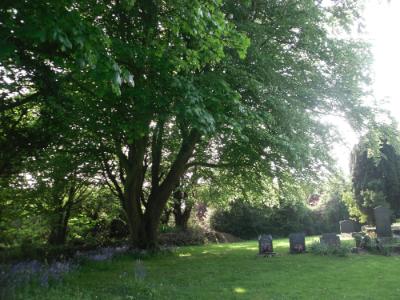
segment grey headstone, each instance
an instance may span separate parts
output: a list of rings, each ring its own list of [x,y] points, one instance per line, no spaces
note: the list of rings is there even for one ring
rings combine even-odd
[[[338,247],[340,246],[340,240],[339,236],[335,233],[325,233],[321,235],[320,242],[321,244],[325,244],[329,246]]]
[[[376,233],[378,237],[390,237],[392,236],[391,225],[391,217],[392,213],[390,209],[380,206],[379,206],[374,209],[374,213],[376,226]]]
[[[344,220],[339,222],[340,226],[340,232],[343,233],[351,233],[355,232],[355,226],[354,221],[350,220]]]
[[[273,247],[272,236],[270,235],[262,234],[264,235],[260,235],[258,240],[259,246],[259,255],[271,253],[273,252]]]
[[[303,233],[293,233],[289,235],[290,251],[290,253],[301,253],[305,251],[306,249],[305,238],[305,234]]]

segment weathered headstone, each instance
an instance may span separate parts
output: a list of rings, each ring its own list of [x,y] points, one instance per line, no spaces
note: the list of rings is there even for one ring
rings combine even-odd
[[[340,226],[340,232],[343,233],[353,233],[355,230],[354,221],[350,220],[344,220],[339,222]]]
[[[293,233],[289,235],[290,251],[290,253],[301,253],[305,252],[306,248],[305,241],[305,234],[303,233]]]
[[[335,247],[339,247],[340,245],[340,240],[339,236],[335,233],[325,233],[321,235],[320,242],[321,244],[325,244],[329,246]]]
[[[268,254],[273,253],[273,247],[272,236],[270,235],[262,234],[264,235],[260,235],[258,240],[259,246],[259,253],[260,255],[264,255]]]
[[[374,209],[375,222],[376,226],[376,233],[378,237],[390,237],[392,236],[391,225],[391,213],[390,209],[387,208],[382,206],[379,206]]]

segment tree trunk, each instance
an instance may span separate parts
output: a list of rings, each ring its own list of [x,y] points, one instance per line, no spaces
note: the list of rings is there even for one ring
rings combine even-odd
[[[161,224],[167,226],[169,223],[170,217],[172,213],[172,210],[169,208],[165,208],[163,211],[160,221]]]
[[[174,214],[175,220],[175,224],[177,228],[183,231],[186,231],[188,228],[188,223],[190,216],[192,208],[192,205],[188,206],[186,206],[183,212],[183,213]]]
[[[71,205],[66,205],[58,210],[58,215],[56,221],[53,226],[50,233],[48,240],[48,244],[53,245],[64,245],[66,241],[68,224],[70,215],[71,207]]]
[[[142,200],[144,178],[147,167],[145,155],[148,135],[142,138],[129,146],[129,151],[127,156],[120,151],[118,155],[121,163],[123,164],[126,175],[123,181],[123,192],[118,193],[121,199],[122,205],[126,215],[130,233],[131,245],[136,248],[147,249],[153,249],[157,248],[157,244],[158,230],[162,213],[173,190],[186,169],[186,165],[194,150],[195,145],[200,139],[200,133],[196,130],[192,130],[189,135],[184,138],[178,153],[163,181],[159,183],[160,176],[159,169],[157,165],[152,166],[152,175],[151,192],[146,201]],[[153,158],[153,163],[160,163],[159,155],[161,155],[160,147],[154,147]],[[108,170],[106,170],[109,177],[117,188],[118,185],[114,175]],[[154,141],[160,143],[159,138]]]
[[[173,211],[175,222],[175,227],[183,231],[186,231],[188,227],[188,223],[193,205],[188,203],[187,199],[188,197],[187,193],[185,192],[180,191],[176,191],[173,196],[174,196]]]

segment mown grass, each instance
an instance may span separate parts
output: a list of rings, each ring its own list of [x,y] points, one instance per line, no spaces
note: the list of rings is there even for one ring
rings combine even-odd
[[[17,291],[16,298],[23,299],[226,299],[400,299],[400,256],[352,255],[347,257],[321,256],[311,254],[289,255],[287,239],[274,240],[275,251],[280,254],[272,258],[257,257],[257,241],[238,243],[188,247],[183,247],[172,253],[143,257],[141,261],[146,271],[144,278],[137,278],[134,271],[137,258],[130,255],[124,255],[110,261],[86,263],[77,271],[66,276],[63,282],[52,285],[47,289],[35,285]]]

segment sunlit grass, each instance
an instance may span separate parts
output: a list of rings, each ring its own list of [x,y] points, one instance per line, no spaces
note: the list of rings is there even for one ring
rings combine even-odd
[[[20,299],[344,299],[399,299],[400,287],[398,283],[400,276],[400,256],[389,257],[369,255],[351,255],[347,257],[339,257],[315,256],[311,254],[289,255],[287,239],[274,240],[274,249],[279,255],[272,258],[257,257],[258,246],[256,241],[228,244],[214,244],[205,246],[183,247],[168,255],[158,255],[140,258],[147,272],[144,278],[139,279],[134,276],[136,257],[125,255],[117,258],[112,261],[87,263],[78,271],[67,276],[62,284],[58,284],[47,289],[38,287],[28,290],[19,290]],[[317,238],[307,238],[308,245]]]
[[[242,294],[246,292],[246,289],[240,287],[236,287],[235,289],[234,287],[234,292],[239,293],[237,294]]]
[[[191,255],[191,253],[181,253],[177,256],[182,257],[190,257]]]

